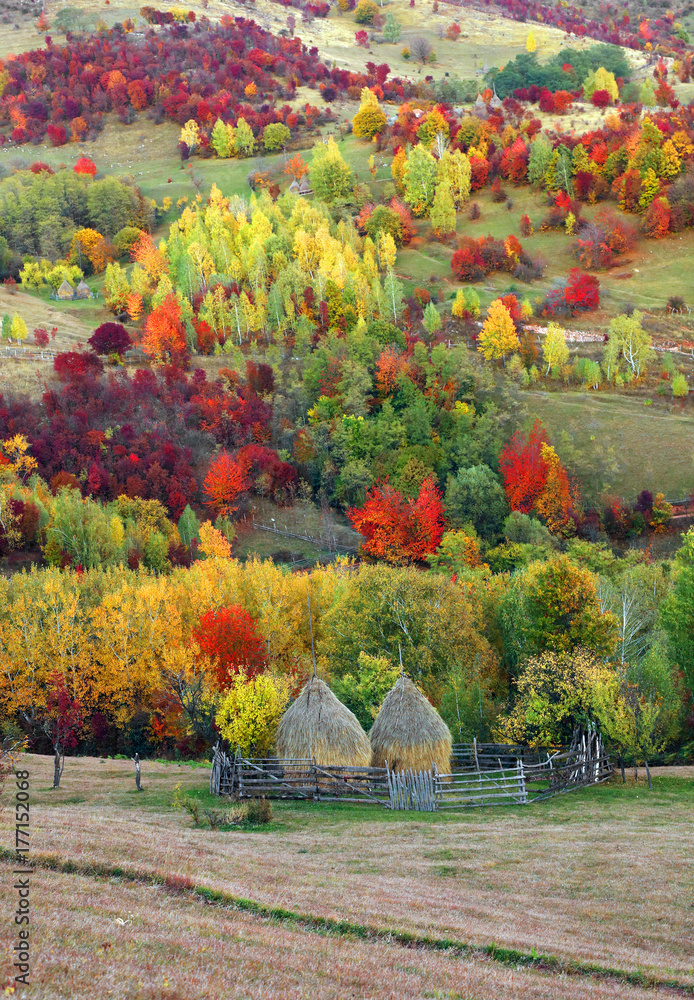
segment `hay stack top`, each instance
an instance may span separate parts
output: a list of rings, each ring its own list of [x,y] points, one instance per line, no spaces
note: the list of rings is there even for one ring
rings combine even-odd
[[[371,731],[372,767],[385,767],[386,761],[391,771],[429,771],[434,763],[440,773],[449,774],[452,743],[450,731],[441,717],[410,679],[402,675],[386,697]]]
[[[276,738],[276,752],[279,759],[300,759],[315,758],[317,764],[331,766],[369,766],[371,757],[371,747],[367,736],[353,713],[337,699],[325,682],[313,675],[281,719]]]

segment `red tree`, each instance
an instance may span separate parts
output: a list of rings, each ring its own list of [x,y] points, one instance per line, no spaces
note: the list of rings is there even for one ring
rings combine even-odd
[[[201,616],[198,626],[193,629],[193,637],[203,653],[216,662],[216,678],[219,688],[223,690],[228,687],[234,675],[243,667],[251,676],[261,672],[267,664],[267,649],[265,641],[257,631],[257,623],[246,610],[238,605],[234,605],[207,612]]]
[[[51,742],[54,752],[54,776],[53,787],[58,789],[64,765],[64,752],[77,746],[77,735],[82,723],[82,714],[79,700],[71,695],[66,686],[64,675],[56,671],[49,678],[49,689],[44,726],[44,730]]]
[[[507,499],[511,509],[527,514],[532,510],[543,491],[547,480],[548,468],[542,456],[542,445],[548,442],[546,433],[537,419],[527,439],[521,432],[516,433],[499,455],[499,462]]]
[[[86,174],[93,177],[97,173],[97,168],[93,161],[88,157],[80,157],[74,166],[74,172],[78,174]]]
[[[362,548],[371,556],[392,563],[403,563],[423,560],[438,548],[443,533],[444,515],[442,500],[434,479],[430,477],[423,482],[417,500],[407,500],[386,481],[372,487],[362,508],[351,507],[347,513],[352,525],[366,538]]]
[[[132,341],[126,329],[120,324],[112,322],[106,322],[97,327],[87,342],[96,354],[101,355],[117,354],[121,357],[132,345]]]
[[[244,461],[239,461],[231,457],[226,451],[222,451],[211,463],[203,484],[203,489],[206,497],[205,504],[211,507],[221,515],[227,516],[237,511],[238,507],[237,499],[249,488],[248,473],[248,464]]]
[[[572,315],[584,311],[591,311],[597,309],[600,303],[599,280],[593,276],[582,273],[579,269],[575,268],[569,271],[568,282],[564,292],[565,301],[569,305]]]
[[[647,211],[643,220],[642,227],[645,234],[648,238],[659,239],[665,237],[669,231],[671,215],[670,208],[667,199],[660,197],[656,197],[652,202]]]

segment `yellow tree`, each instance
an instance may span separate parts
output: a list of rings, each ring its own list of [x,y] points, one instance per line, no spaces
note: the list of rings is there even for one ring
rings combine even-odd
[[[537,45],[536,40],[532,31],[530,30],[528,33],[526,41],[526,49],[528,53],[533,53],[537,50]]]
[[[500,299],[496,299],[490,304],[484,324],[478,338],[478,349],[487,360],[500,359],[519,348],[519,341],[516,329],[509,311]]]
[[[200,132],[199,127],[194,119],[189,119],[181,129],[179,141],[186,144],[192,153],[199,146],[200,140]]]
[[[286,707],[289,695],[289,682],[287,678],[277,675],[261,674],[255,677],[248,677],[244,671],[239,671],[222,700],[215,721],[220,733],[230,746],[239,748],[243,755],[265,757],[272,753],[278,726]]]
[[[551,322],[547,328],[543,345],[543,354],[546,365],[546,374],[552,373],[552,378],[558,378],[562,368],[568,361],[569,353],[564,331],[557,323]]]
[[[15,339],[19,343],[23,342],[28,337],[28,329],[26,324],[22,317],[19,314],[15,312],[12,318],[10,328],[10,337]]]
[[[376,95],[368,88],[363,88],[361,92],[361,102],[360,107],[352,122],[352,131],[355,136],[371,139],[385,127],[386,117],[378,102]]]
[[[457,149],[452,152],[447,149],[438,161],[437,172],[437,178],[439,182],[444,181],[448,183],[456,208],[460,209],[469,199],[471,187],[471,167],[469,157],[461,151]]]

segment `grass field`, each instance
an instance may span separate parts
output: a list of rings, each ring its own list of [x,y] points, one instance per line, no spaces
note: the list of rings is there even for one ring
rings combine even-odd
[[[633,501],[636,495],[636,488],[665,493],[669,499],[680,499],[690,494],[694,486],[694,417],[690,411],[683,414],[674,405],[659,403],[655,398],[652,405],[646,407],[643,400],[613,395],[596,395],[578,392],[529,393],[525,403],[531,416],[529,423],[537,416],[547,429],[551,439],[556,440],[561,430],[569,431],[575,448],[588,452],[594,439],[614,447],[618,465],[609,491]]]
[[[90,758],[67,760],[61,790],[51,791],[52,759],[30,755],[33,858],[52,856],[52,871],[40,866],[32,880],[33,986],[25,995],[37,998],[130,997],[175,1000],[218,997],[521,998],[657,997],[694,993],[691,899],[694,885],[690,856],[690,826],[694,794],[691,768],[656,770],[651,794],[644,782],[612,783],[533,806],[414,816],[374,808],[287,803],[274,804],[274,821],[267,828],[218,832],[192,826],[188,816],[170,806],[176,784],[208,804],[207,771],[182,765],[143,764],[143,793],[135,792],[132,763]],[[10,809],[1,813],[2,844],[11,844]],[[9,879],[3,878],[3,907],[12,899]],[[0,933],[9,945],[13,927],[5,920]]]

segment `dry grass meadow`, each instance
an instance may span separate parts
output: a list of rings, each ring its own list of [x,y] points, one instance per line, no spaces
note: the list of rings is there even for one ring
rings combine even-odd
[[[224,998],[228,997],[415,998],[653,997],[694,994],[694,877],[690,860],[694,768],[656,769],[652,793],[643,780],[611,783],[525,809],[515,807],[432,815],[392,814],[371,808],[288,803],[277,804],[269,827],[222,832],[193,826],[189,816],[170,804],[176,784],[208,806],[206,769],[144,762],[142,794],[136,793],[129,761],[68,759],[60,791],[50,789],[52,760],[31,755],[32,852],[36,860],[52,855],[54,870],[38,867],[32,881],[33,985],[21,995],[36,998]],[[9,784],[0,818],[2,845],[11,844]],[[244,900],[294,913],[293,919],[251,912]],[[12,897],[9,865],[3,861],[3,912],[9,912]],[[193,885],[220,894],[212,903],[189,889]],[[4,920],[0,932],[9,945],[13,928]],[[488,946],[509,950],[496,961]],[[348,922],[331,931],[328,920]]]

